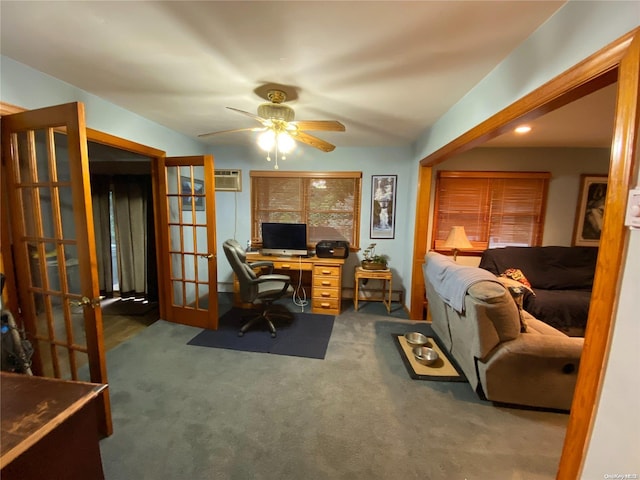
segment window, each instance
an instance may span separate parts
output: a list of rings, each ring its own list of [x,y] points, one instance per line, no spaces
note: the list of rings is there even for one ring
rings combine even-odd
[[[464,172],[442,171],[438,173],[436,188],[432,247],[436,250],[440,250],[452,226],[463,225],[475,252],[489,248],[508,246],[539,246],[542,240],[548,181],[551,175],[547,172]]]
[[[310,245],[314,245],[321,240],[347,240],[352,248],[359,248],[361,182],[362,172],[288,172],[250,171],[251,183],[252,221],[252,244],[261,244],[261,223],[266,222],[295,223],[306,223],[308,227],[307,238]]]

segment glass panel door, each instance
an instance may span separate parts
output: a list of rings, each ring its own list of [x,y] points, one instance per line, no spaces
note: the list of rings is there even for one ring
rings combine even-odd
[[[213,329],[217,328],[218,313],[217,302],[217,266],[215,232],[215,206],[213,156],[179,157],[166,159],[161,180],[164,185],[165,198],[163,219],[165,223],[164,230],[168,247],[167,257],[168,285],[165,291],[170,292],[167,308],[168,314],[167,320],[194,326]]]
[[[94,238],[83,105],[78,102],[64,105],[10,115],[2,117],[2,142],[11,226],[11,238],[14,249],[20,312],[30,340],[35,348],[32,369],[36,375],[107,384],[105,356],[97,276]],[[111,419],[107,389],[101,395],[101,430],[107,435],[111,433]]]

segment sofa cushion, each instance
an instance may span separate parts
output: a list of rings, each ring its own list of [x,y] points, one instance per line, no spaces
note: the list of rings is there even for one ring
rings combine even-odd
[[[598,250],[596,247],[580,247],[546,246],[544,247],[509,247],[489,249],[483,253],[479,266],[493,273],[499,275],[508,269],[516,268],[521,270],[531,284],[534,289],[591,289],[593,281]]]
[[[589,310],[591,291],[573,290],[550,290],[536,289],[536,296],[530,295],[525,295],[523,305],[525,309],[538,319],[544,319],[545,322],[558,329],[563,330],[574,328],[585,329]]]
[[[517,338],[520,334],[520,319],[516,305],[507,289],[498,283],[485,281],[481,281],[471,286],[468,290],[467,307],[479,317],[486,317],[492,324],[501,342],[507,341]]]
[[[542,335],[559,336],[566,337],[567,335],[551,326],[550,325],[535,318],[529,314],[525,310],[524,314],[527,318],[527,326],[528,324],[527,334]]]

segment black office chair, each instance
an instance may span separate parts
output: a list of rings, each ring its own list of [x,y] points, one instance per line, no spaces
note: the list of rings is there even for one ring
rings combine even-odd
[[[247,262],[246,255],[241,245],[236,240],[230,239],[223,243],[224,252],[239,282],[239,292],[242,302],[254,304],[260,310],[259,314],[254,316],[241,326],[238,336],[243,336],[245,332],[253,326],[261,322],[266,322],[272,337],[276,337],[276,330],[272,318],[278,317],[292,319],[294,315],[285,308],[277,309],[272,303],[285,295],[294,292],[290,286],[290,276],[273,273],[273,262],[267,261]],[[267,273],[258,276],[255,271],[258,268],[267,268]]]

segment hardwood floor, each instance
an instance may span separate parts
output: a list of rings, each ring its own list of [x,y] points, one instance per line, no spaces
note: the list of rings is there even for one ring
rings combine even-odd
[[[155,322],[159,317],[159,313],[157,305],[142,315],[113,314],[103,313],[103,327],[105,347],[107,351],[115,347],[121,343],[135,335],[148,326]]]

